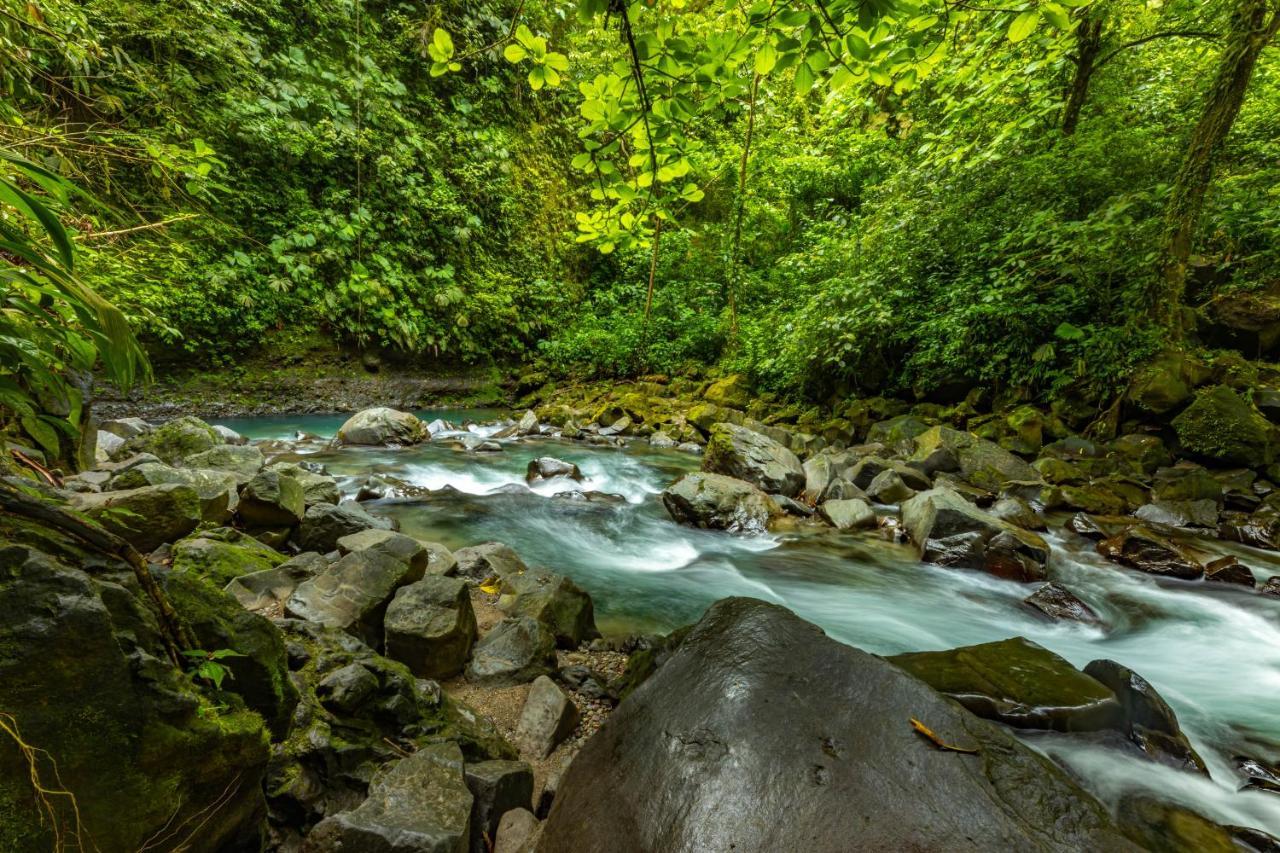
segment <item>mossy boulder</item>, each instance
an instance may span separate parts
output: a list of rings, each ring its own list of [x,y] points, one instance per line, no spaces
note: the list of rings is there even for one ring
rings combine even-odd
[[[157,619],[126,564],[84,550],[58,530],[0,515],[0,610],[0,707],[28,744],[41,750],[37,767],[45,786],[63,788],[75,795],[81,836],[100,850],[136,850],[175,827],[186,827],[191,851],[260,848],[265,810],[261,786],[268,757],[268,733],[260,716],[244,707],[229,679],[224,693],[212,698],[169,660],[161,643]],[[17,853],[43,853],[54,848],[55,829],[66,842],[78,828],[67,797],[52,797],[53,820],[39,813],[28,766],[9,737],[0,738],[0,849]],[[93,577],[80,567],[93,565]]]
[[[745,376],[738,374],[733,374],[717,381],[708,386],[703,395],[704,401],[717,405],[740,410],[747,408],[751,401],[751,397],[749,383]]]
[[[129,438],[116,456],[123,457],[138,453],[151,453],[167,464],[176,465],[189,457],[223,444],[223,439],[210,425],[195,417],[185,416],[168,422],[152,430]]]
[[[890,661],[944,694],[950,695],[976,715],[1021,728],[1046,729],[1061,731],[1090,731],[1125,728],[1125,712],[1113,691],[1044,647],[1019,636],[1005,640],[943,651],[911,653],[889,657]]]
[[[169,483],[130,489],[92,494],[76,494],[71,501],[74,508],[128,541],[141,552],[148,553],[163,544],[180,538],[192,532],[203,520],[205,505],[196,489],[184,484]]]
[[[968,483],[988,490],[997,491],[1010,481],[1035,481],[1040,479],[1037,471],[1017,456],[994,443],[969,433],[942,426],[936,426],[915,438],[915,451],[911,459],[929,474],[938,471],[955,472]]]
[[[263,544],[253,537],[231,528],[215,528],[186,538],[174,543],[171,551],[173,570],[208,579],[220,588],[241,576],[271,569],[285,562],[285,556]]]
[[[280,631],[266,618],[246,610],[231,596],[208,579],[179,570],[161,573],[159,580],[169,599],[203,651],[232,650],[238,655],[220,659],[220,663],[228,669],[231,677],[223,686],[235,691],[250,709],[262,715],[275,740],[287,737],[298,693],[289,678],[284,643]]]
[[[1250,403],[1234,390],[1226,386],[1216,386],[1199,394],[1191,405],[1173,420],[1172,424],[1183,450],[1201,457],[1225,463],[1261,468],[1272,463],[1276,458],[1277,429]]]
[[[264,465],[264,457],[260,448],[252,445],[239,445],[223,444],[211,449],[188,456],[182,461],[186,467],[212,469],[230,473],[235,476],[238,484],[243,485],[253,478]]]
[[[112,477],[108,485],[109,490],[121,490],[170,483],[188,485],[197,491],[202,503],[203,520],[216,524],[224,523],[230,517],[238,502],[238,483],[236,475],[230,472],[208,469],[175,468],[158,462],[149,462],[134,466]]]
[[[377,407],[358,412],[346,421],[338,430],[335,440],[338,445],[410,445],[419,443],[431,437],[425,424],[412,414],[385,407]]]
[[[1209,380],[1211,372],[1208,366],[1181,352],[1165,351],[1137,371],[1132,379],[1126,399],[1139,409],[1155,414],[1163,414],[1173,411],[1191,399],[1194,389]]]
[[[237,514],[247,525],[266,528],[295,526],[303,520],[306,507],[302,484],[289,475],[273,469],[264,469],[252,478],[241,491]]]
[[[932,425],[919,417],[912,415],[900,415],[892,418],[872,424],[867,433],[866,438],[867,443],[881,443],[892,449],[903,443],[908,443],[917,436],[929,430]]]
[[[763,533],[771,522],[782,515],[782,510],[776,502],[752,483],[719,474],[694,473],[686,475],[662,492],[662,502],[669,515],[678,522],[706,529],[724,530],[739,533]]]
[[[703,472],[726,475],[751,483],[768,493],[776,493],[791,497],[798,495],[805,488],[805,473],[799,458],[784,445],[765,435],[735,424],[722,423],[711,426],[707,447],[702,466]]]
[[[302,486],[305,504],[309,507],[315,504],[337,504],[340,500],[340,494],[336,480],[332,477],[310,469],[299,463],[280,461],[272,463],[269,467],[298,481]]]

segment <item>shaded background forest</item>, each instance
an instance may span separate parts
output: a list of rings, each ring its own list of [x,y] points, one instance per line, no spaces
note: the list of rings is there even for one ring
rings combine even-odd
[[[70,177],[97,199],[75,222],[83,277],[133,318],[149,349],[213,369],[237,361],[284,331],[313,330],[357,346],[429,361],[538,362],[555,374],[602,377],[679,371],[714,364],[746,373],[763,389],[819,397],[838,391],[937,394],[979,383],[1045,398],[1073,389],[1100,396],[1123,385],[1134,366],[1167,344],[1165,331],[1150,323],[1152,278],[1159,275],[1166,203],[1237,4],[1228,0],[1022,4],[1048,22],[1020,33],[1016,10],[976,16],[950,33],[935,74],[910,89],[871,79],[835,90],[809,89],[801,66],[760,76],[743,67],[741,91],[689,125],[690,167],[705,195],[671,207],[656,254],[650,238],[614,245],[578,226],[594,186],[580,159],[580,84],[627,63],[626,46],[613,27],[578,23],[568,5],[309,0],[305,3],[99,0],[29,4],[4,0],[0,26],[0,146]],[[1261,311],[1280,303],[1280,64],[1274,47],[1263,51],[1237,121],[1220,154],[1194,243],[1187,302],[1211,320],[1215,304],[1248,291]],[[573,61],[562,86],[531,88],[524,69],[502,58],[515,16]],[[458,46],[459,70],[433,76],[432,35],[443,26]],[[695,4],[682,13],[713,38],[721,13]]]

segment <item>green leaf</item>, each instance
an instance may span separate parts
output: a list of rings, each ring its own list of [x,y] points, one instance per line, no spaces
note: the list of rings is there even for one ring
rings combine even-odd
[[[806,63],[801,63],[796,67],[795,80],[795,86],[797,93],[803,95],[811,90],[815,82],[815,78],[813,72]]]
[[[452,57],[454,50],[454,45],[450,34],[442,28],[436,28],[433,34],[432,42],[434,47],[440,52],[442,60]]]
[[[37,417],[27,416],[21,419],[23,428],[45,451],[51,459],[60,456],[59,442],[56,430],[43,420]]]
[[[1032,9],[1021,13],[1014,18],[1009,27],[1007,35],[1010,42],[1017,43],[1028,37],[1035,29],[1038,23],[1040,14],[1038,10]]]
[[[1056,3],[1049,2],[1044,4],[1041,8],[1044,17],[1056,28],[1064,31],[1070,29],[1070,17],[1068,12]]]
[[[546,82],[546,78],[545,69],[541,66],[536,66],[528,72],[528,81],[531,87],[535,91],[541,90]]]
[[[1085,336],[1085,332],[1081,329],[1069,323],[1063,322],[1055,329],[1054,336],[1064,340],[1072,341],[1079,340]]]
[[[513,42],[508,44],[502,53],[508,62],[517,63],[521,61],[527,57],[527,52],[522,45]]]
[[[777,50],[771,42],[766,42],[760,47],[755,56],[753,65],[755,73],[762,76],[768,75],[776,65],[778,58]]]

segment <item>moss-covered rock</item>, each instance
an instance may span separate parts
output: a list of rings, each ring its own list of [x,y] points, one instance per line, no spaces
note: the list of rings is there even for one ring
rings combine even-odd
[[[981,488],[997,491],[1010,481],[1039,481],[1039,473],[1023,460],[992,442],[972,434],[941,426],[936,426],[916,437],[912,460],[919,463],[929,473],[936,471],[955,471],[967,482]]]
[[[176,468],[157,462],[148,462],[131,467],[112,477],[108,485],[109,490],[121,490],[170,483],[187,485],[195,489],[201,499],[203,520],[216,524],[224,523],[231,515],[238,501],[238,483],[235,473],[210,469]]]
[[[105,528],[127,540],[141,552],[148,553],[163,544],[180,538],[190,533],[201,523],[204,513],[204,503],[195,489],[188,485],[171,483],[95,494],[76,494],[71,501],[74,508],[101,524]]]
[[[195,417],[185,416],[168,422],[153,430],[129,438],[116,456],[121,458],[137,453],[152,453],[167,464],[177,465],[187,457],[206,451],[223,444],[223,440],[210,425]]]
[[[175,571],[184,572],[207,579],[221,588],[240,576],[270,569],[286,561],[286,557],[252,537],[231,528],[215,528],[175,542],[172,547],[172,566]]]
[[[702,397],[708,402],[720,406],[737,409],[745,409],[752,401],[749,383],[746,377],[740,374],[733,374],[717,381],[708,386]]]
[[[1190,400],[1194,389],[1210,379],[1210,369],[1205,365],[1182,352],[1168,351],[1158,356],[1138,371],[1133,378],[1126,398],[1139,409],[1156,414],[1164,414],[1172,411]]]
[[[174,827],[186,828],[171,840],[195,851],[259,848],[265,812],[261,784],[268,756],[268,734],[259,715],[243,708],[232,681],[216,703],[166,657],[153,612],[126,565],[84,550],[58,530],[0,514],[0,610],[0,708],[28,744],[41,750],[37,769],[45,786],[65,788],[75,796],[81,836],[100,850],[137,850]],[[53,848],[54,827],[66,842],[77,829],[69,798],[52,796],[53,820],[39,814],[28,767],[9,736],[0,735],[0,849],[17,853],[43,853]]]
[[[238,484],[242,485],[254,477],[264,464],[264,457],[260,447],[249,445],[241,445],[224,444],[187,457],[182,463],[188,467],[211,469],[233,474]]]
[[[1202,457],[1222,462],[1262,468],[1275,460],[1276,429],[1257,409],[1237,392],[1226,386],[1215,386],[1199,394],[1193,403],[1172,421],[1172,425],[1184,450]]]
[[[805,474],[799,459],[787,447],[770,437],[746,428],[727,423],[719,423],[711,427],[702,470],[709,473],[721,474],[750,482],[769,493],[779,493],[789,497],[797,496],[805,487]]]
[[[268,528],[293,526],[301,522],[304,517],[306,506],[302,484],[287,474],[274,469],[265,469],[252,478],[242,490],[238,513],[245,523],[252,526]]]

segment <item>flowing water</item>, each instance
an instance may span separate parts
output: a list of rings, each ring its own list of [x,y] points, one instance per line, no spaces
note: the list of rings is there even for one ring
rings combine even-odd
[[[506,443],[502,453],[462,453],[439,441],[416,448],[319,450],[308,458],[326,465],[348,494],[369,473],[387,473],[440,492],[417,500],[382,501],[369,508],[398,519],[404,532],[454,548],[496,540],[512,546],[527,563],[567,574],[593,595],[598,624],[605,633],[665,631],[695,620],[711,602],[730,595],[752,596],[784,605],[841,640],[879,654],[941,649],[1022,635],[1082,666],[1096,658],[1114,658],[1148,679],[1169,702],[1212,773],[1213,781],[1116,752],[1057,737],[1032,740],[1080,775],[1101,799],[1113,803],[1125,793],[1143,790],[1184,804],[1221,823],[1259,827],[1280,835],[1280,794],[1237,790],[1232,756],[1280,757],[1280,600],[1224,585],[1159,580],[1106,563],[1082,540],[1069,534],[1048,536],[1053,547],[1051,574],[1095,608],[1109,629],[1046,621],[1020,605],[1030,588],[974,572],[944,569],[920,563],[909,549],[874,534],[801,533],[747,538],[677,526],[666,517],[658,492],[700,461],[684,453],[654,450],[642,441],[617,449],[542,438]],[[331,437],[343,417],[296,416],[221,421],[251,438],[292,438],[297,431]],[[579,464],[586,481],[555,480],[525,487],[524,472],[528,461],[546,454]],[[1280,557],[1240,546],[1212,543],[1211,548],[1240,557],[1262,579],[1280,572]],[[419,416],[460,422],[494,417],[493,412],[428,411]],[[489,436],[494,427],[470,426],[470,431]]]

